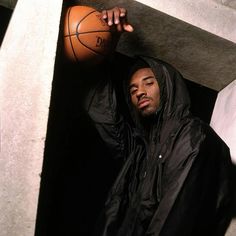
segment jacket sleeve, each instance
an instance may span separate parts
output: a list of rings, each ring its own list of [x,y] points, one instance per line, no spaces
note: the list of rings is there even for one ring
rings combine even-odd
[[[105,143],[109,150],[113,158],[124,158],[125,153],[124,152],[125,147],[124,132],[124,119],[119,111],[118,113],[116,93],[112,81],[108,80],[104,80],[99,82],[95,88],[91,89],[85,101],[85,108],[87,113],[91,119],[100,136]]]

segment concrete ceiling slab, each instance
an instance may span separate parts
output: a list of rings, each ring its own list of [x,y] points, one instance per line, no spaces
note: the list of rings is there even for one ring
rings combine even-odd
[[[204,1],[206,5],[201,5],[202,0],[197,2],[196,1],[186,0],[180,2],[175,0],[173,1],[135,0],[101,0],[97,1],[91,0],[75,0],[74,4],[87,5],[92,6],[99,10],[106,9],[116,6],[120,6],[124,7],[128,10],[129,20],[133,25],[135,30],[132,34],[127,33],[123,34],[117,47],[117,51],[131,56],[141,54],[157,57],[174,65],[182,73],[185,78],[215,90],[219,91],[231,82],[236,79],[236,45],[234,39],[234,33],[231,29],[236,29],[236,24],[234,18],[236,18],[236,0],[210,0]],[[178,8],[174,8],[174,2],[178,5],[182,6],[181,11],[185,8],[190,10],[185,15],[178,12]],[[17,0],[0,0],[0,4],[9,4],[13,7]],[[203,16],[205,22],[202,26],[199,19],[194,17],[196,13]],[[207,23],[212,26],[210,29],[206,27]],[[213,11],[216,6],[218,11]],[[159,8],[159,10],[154,9],[153,7]],[[208,11],[212,13],[207,15]],[[152,6],[150,7],[144,4]],[[139,3],[144,2],[145,4]]]
[[[236,13],[235,9],[229,7],[222,3],[217,0],[200,0],[196,1],[192,0],[157,0],[135,0],[138,2],[142,3],[155,9],[159,11],[183,21],[211,33],[236,43],[236,30],[235,25],[231,23],[236,21]]]
[[[185,22],[160,11],[154,9],[136,1],[130,0],[91,1],[87,0],[76,1],[81,5],[90,5],[100,10],[109,8],[115,6],[120,6],[124,7],[128,10],[129,20],[133,25],[136,30],[132,33],[125,33],[122,36],[116,49],[120,52],[132,56],[138,54],[143,54],[160,58],[172,64],[182,73],[185,78],[218,91],[222,89],[232,81],[236,79],[236,44],[230,41]],[[224,3],[230,5],[230,0]]]
[[[170,16],[162,12],[153,9],[141,4],[137,4],[133,3],[134,7],[127,6],[129,13],[129,18],[136,30],[133,34],[125,34],[118,46],[118,50],[125,53],[131,54],[134,52],[158,57],[172,64],[181,71],[185,78],[213,89],[220,90],[236,78],[236,44],[185,22]]]
[[[236,9],[236,1],[234,0],[214,0],[214,1],[226,6],[231,8]]]

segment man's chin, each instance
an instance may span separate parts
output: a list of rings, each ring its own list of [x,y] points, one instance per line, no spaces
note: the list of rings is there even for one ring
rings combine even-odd
[[[147,109],[143,109],[139,111],[140,115],[145,118],[145,117],[149,117],[155,114],[155,110],[150,108],[145,108]]]

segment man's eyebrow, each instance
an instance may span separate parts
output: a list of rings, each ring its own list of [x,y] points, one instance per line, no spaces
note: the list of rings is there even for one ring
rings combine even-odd
[[[148,76],[142,79],[143,81],[147,80],[151,78],[155,79],[156,78],[152,75],[151,75],[149,76]]]
[[[129,90],[134,87],[135,87],[137,86],[133,83],[134,84],[129,85]]]

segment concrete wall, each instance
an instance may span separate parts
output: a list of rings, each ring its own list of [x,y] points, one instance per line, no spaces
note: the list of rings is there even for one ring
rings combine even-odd
[[[52,1],[44,0],[19,0],[12,17],[1,47],[0,56],[0,109],[1,113],[0,140],[0,227],[0,236],[33,236],[34,232],[41,172],[44,150],[44,144],[46,133],[49,106],[51,91],[51,86],[54,70],[54,63],[57,45],[57,41],[62,2],[57,0]]]

